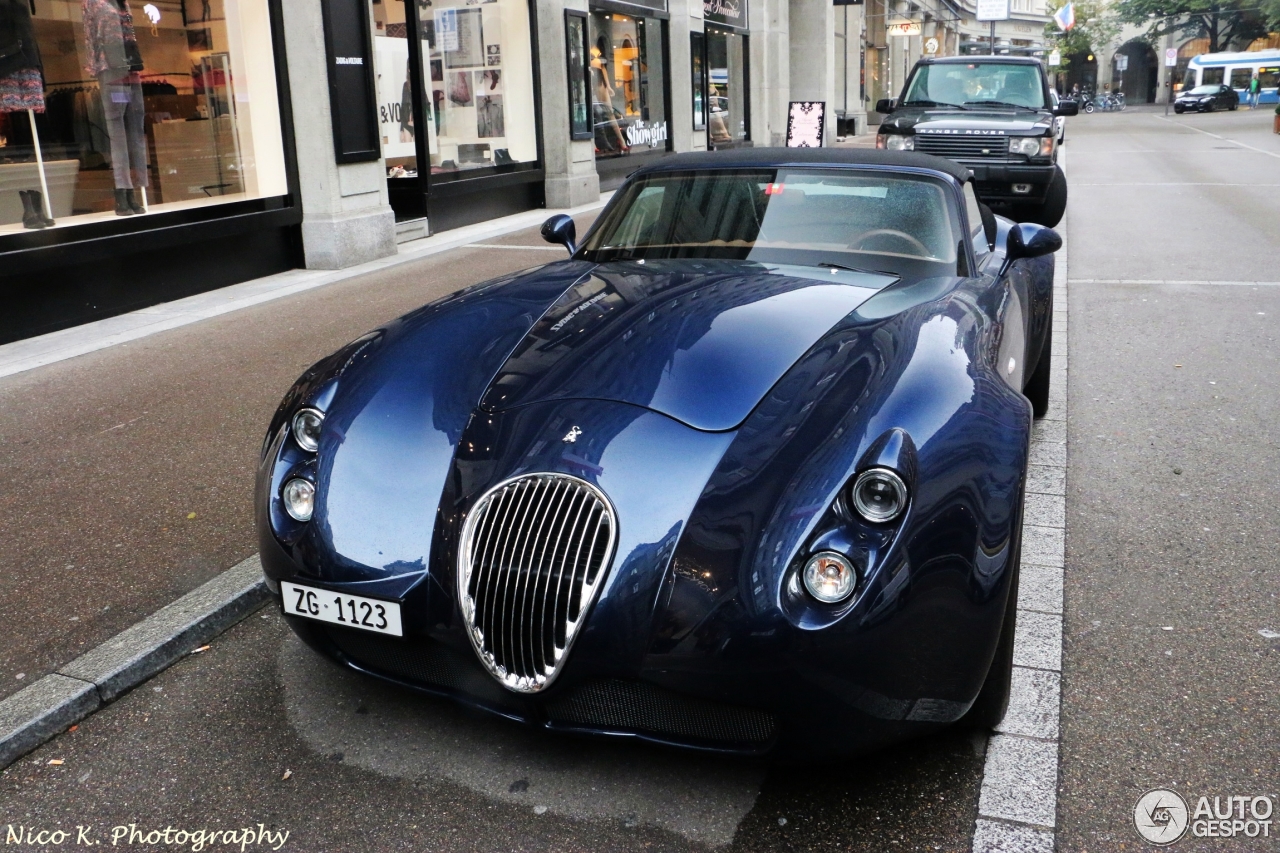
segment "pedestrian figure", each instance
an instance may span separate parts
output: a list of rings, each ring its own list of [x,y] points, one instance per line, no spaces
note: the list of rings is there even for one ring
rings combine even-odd
[[[1260,90],[1260,80],[1257,72],[1254,72],[1249,84],[1248,91],[1248,96],[1250,109],[1256,109],[1258,105]]]

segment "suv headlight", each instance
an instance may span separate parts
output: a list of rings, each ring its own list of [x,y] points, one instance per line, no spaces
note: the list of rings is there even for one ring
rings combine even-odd
[[[1012,154],[1020,154],[1029,157],[1035,156],[1041,153],[1041,139],[1038,137],[1010,137],[1009,142],[1009,152]]]
[[[877,137],[877,148],[892,150],[914,150],[914,137],[904,135],[880,133]]]

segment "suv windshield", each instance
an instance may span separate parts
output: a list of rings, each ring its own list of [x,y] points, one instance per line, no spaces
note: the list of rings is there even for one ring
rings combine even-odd
[[[1040,68],[1032,64],[1002,62],[994,60],[966,63],[942,63],[921,65],[915,71],[902,104],[963,106],[976,104],[1044,109],[1048,108]]]
[[[581,255],[591,261],[680,258],[718,258],[923,275],[955,274],[958,242],[964,237],[944,182],[926,176],[870,170],[782,169],[712,170],[645,175],[628,183],[602,223],[586,238]]]

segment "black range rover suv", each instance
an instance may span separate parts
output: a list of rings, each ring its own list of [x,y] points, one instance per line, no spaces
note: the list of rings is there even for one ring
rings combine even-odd
[[[1043,66],[1037,58],[1011,56],[966,56],[922,59],[913,68],[900,99],[878,101],[876,111],[887,114],[878,131],[877,147],[895,150],[914,150],[947,157],[973,170],[977,196],[1013,219],[1054,227],[1063,216],[1067,200],[1067,180],[1058,165],[1054,117],[1077,115],[1079,106],[1070,100],[1053,107]]]

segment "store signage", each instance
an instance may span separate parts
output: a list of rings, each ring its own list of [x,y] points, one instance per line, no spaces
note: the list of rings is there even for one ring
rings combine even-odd
[[[976,0],[976,21],[998,21],[1010,19],[1010,7],[1009,0]]]
[[[920,36],[922,31],[920,22],[905,20],[896,20],[887,24],[887,32],[889,36],[896,37],[901,37]]]
[[[748,13],[747,0],[703,0],[703,16],[706,21],[715,24],[719,24],[745,31],[748,27]]]
[[[1061,54],[1059,50],[1054,50],[1049,54],[1048,61],[1048,66],[1057,66],[1061,65]]]
[[[825,102],[790,102],[789,106],[786,139],[786,148],[814,148],[823,146],[825,119]]]
[[[864,0],[833,0],[833,5],[837,6],[860,5],[864,5]]]
[[[936,55],[940,47],[939,40],[935,37],[930,37],[924,41],[924,52],[929,55]]]
[[[321,0],[329,82],[332,123],[336,163],[345,163],[374,161],[381,157],[380,137],[368,8],[365,0]]]
[[[668,137],[667,122],[646,123],[642,121],[637,121],[628,128],[625,133],[629,146],[633,148],[641,146],[647,146],[652,149],[665,148]]]

